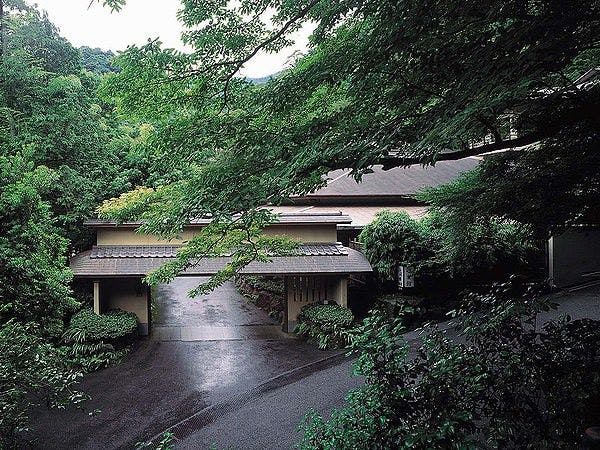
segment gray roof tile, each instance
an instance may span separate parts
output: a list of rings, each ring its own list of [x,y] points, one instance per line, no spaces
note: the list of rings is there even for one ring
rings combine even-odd
[[[351,218],[339,212],[328,212],[324,213],[284,213],[279,216],[278,221],[274,225],[280,224],[291,225],[307,225],[334,224],[351,223]],[[99,219],[87,219],[84,223],[85,226],[94,227],[107,227],[114,226],[137,227],[141,225],[143,221],[128,221],[121,224],[111,220]],[[202,226],[210,223],[212,219],[206,218],[193,219],[189,222],[189,226]]]
[[[361,253],[338,244],[307,244],[299,247],[299,255],[281,256],[274,256],[271,262],[263,262],[253,261],[240,272],[248,274],[278,275],[367,273],[372,271],[370,264]],[[168,262],[174,257],[177,247],[173,246],[125,246],[99,246],[81,253],[71,258],[70,265],[76,277],[99,277],[144,276]],[[230,257],[212,257],[201,259],[184,271],[183,275],[211,275],[222,269],[230,261]]]
[[[345,168],[331,172],[327,175],[328,181],[327,185],[313,193],[306,195],[306,199],[317,199],[321,197],[371,197],[375,198],[382,197],[412,197],[423,188],[434,187],[451,182],[465,172],[478,166],[480,162],[477,158],[467,158],[456,161],[438,161],[435,166],[424,166],[415,165],[408,167],[397,167],[384,171],[380,165],[373,166],[373,173],[365,174],[360,183],[347,175],[351,172]]]

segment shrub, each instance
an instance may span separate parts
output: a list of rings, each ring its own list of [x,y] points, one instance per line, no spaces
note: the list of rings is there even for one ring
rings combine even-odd
[[[29,415],[32,409],[41,406],[47,406],[55,408],[63,408],[71,404],[78,404],[87,399],[85,395],[74,388],[80,380],[82,375],[75,371],[64,361],[59,352],[42,337],[39,328],[33,324],[24,325],[11,320],[0,326],[0,448],[19,448],[16,443],[20,434],[30,428]]]
[[[109,342],[118,342],[132,337],[136,334],[137,328],[137,319],[134,313],[118,310],[113,310],[101,315],[95,314],[91,309],[83,309],[74,315],[71,319],[69,330],[72,333],[82,333],[86,336],[83,340],[90,342],[108,341]]]
[[[600,359],[600,324],[596,321],[563,319],[545,324],[541,330],[534,327],[536,313],[548,307],[546,303],[508,284],[497,286],[489,294],[469,296],[467,306],[458,317],[459,338],[452,338],[429,326],[423,334],[420,348],[415,352],[405,340],[401,309],[394,312],[377,311],[364,321],[351,347],[359,353],[355,370],[366,378],[365,385],[347,396],[347,406],[333,413],[328,421],[314,412],[308,415],[303,425],[304,437],[299,447],[303,449],[353,449],[357,448],[404,449],[497,448],[577,448],[583,428],[597,422],[598,417],[590,417],[600,389],[598,366]]]
[[[269,316],[282,322],[284,314],[284,302],[285,286],[282,277],[254,276],[245,275],[236,277],[236,286],[239,292],[251,302],[268,313]]]
[[[63,355],[73,366],[78,367],[87,372],[94,371],[117,363],[124,357],[128,350],[126,346],[131,342],[137,331],[137,320],[135,314],[119,310],[114,310],[102,315],[95,314],[92,310],[84,309],[75,314],[71,319],[70,325],[63,335],[63,341],[68,345],[61,349]]]
[[[316,341],[320,349],[342,348],[346,347],[349,342],[350,331],[352,327],[354,318],[352,312],[348,309],[336,304],[311,304],[302,308],[301,312],[298,316],[298,324],[295,331],[298,335],[306,337],[307,339]]]
[[[527,273],[526,267],[536,252],[532,242],[530,227],[516,222],[495,217],[483,219],[468,223],[455,223],[438,208],[432,208],[426,217],[418,221],[412,219],[404,212],[383,212],[369,225],[363,229],[359,238],[364,245],[365,254],[381,281],[394,280],[397,265],[410,265],[414,268],[415,286],[417,291],[433,297],[453,298],[466,287],[476,284],[490,283],[504,279],[512,273]]]
[[[377,216],[375,220],[364,228],[359,237],[360,242],[364,244],[365,255],[369,260],[377,274],[383,280],[393,280],[395,276],[395,271],[398,264],[413,264],[420,258],[425,246],[425,239],[423,227],[404,212],[381,211]]]

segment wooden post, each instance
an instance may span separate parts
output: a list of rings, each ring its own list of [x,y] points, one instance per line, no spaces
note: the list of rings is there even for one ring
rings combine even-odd
[[[94,281],[93,286],[94,284],[93,295],[93,302],[94,312],[99,315],[101,311],[100,310],[100,282],[98,281]]]

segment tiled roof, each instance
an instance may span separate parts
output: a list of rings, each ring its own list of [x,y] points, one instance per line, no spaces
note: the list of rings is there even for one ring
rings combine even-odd
[[[440,186],[454,180],[463,173],[476,167],[481,161],[475,158],[467,158],[456,161],[441,161],[432,166],[424,166],[415,165],[408,167],[397,167],[384,171],[380,165],[372,167],[373,173],[364,174],[360,183],[347,175],[351,172],[347,169],[331,171],[327,176],[329,181],[326,186],[303,198],[317,200],[324,197],[371,197],[375,199],[383,197],[412,197],[423,188]]]
[[[296,212],[292,213],[284,213],[280,215],[276,224],[295,225],[340,224],[351,222],[351,218],[339,212],[315,213],[301,213]],[[117,226],[117,222],[109,220],[99,219],[89,219],[84,222],[84,225],[92,227],[102,227]],[[190,220],[189,226],[202,226],[210,223],[212,219],[206,218]],[[141,225],[142,221],[131,221],[120,224],[118,226],[133,227],[137,227]]]
[[[366,273],[372,271],[370,264],[361,253],[338,244],[307,244],[299,247],[298,255],[282,256],[274,256],[271,262],[263,262],[253,261],[240,272],[247,274],[277,275]],[[127,246],[99,246],[81,253],[71,259],[70,265],[76,277],[96,277],[145,276],[171,260],[178,249],[174,246]],[[227,257],[202,258],[182,274],[187,275],[211,275],[222,269],[231,259]]]
[[[419,219],[424,217],[427,213],[428,207],[423,205],[417,206],[393,205],[380,205],[376,206],[370,205],[360,205],[356,206],[352,205],[331,205],[327,206],[301,205],[291,206],[293,205],[278,206],[270,207],[273,212],[286,211],[317,212],[330,211],[335,208],[339,208],[342,214],[350,216],[353,221],[349,224],[339,224],[337,229],[360,229],[372,222],[380,211],[400,212],[404,212],[414,219]]]
[[[160,246],[110,245],[102,245],[100,246],[94,246],[91,251],[90,258],[128,258],[141,257],[164,258],[172,258],[176,256],[179,246],[160,245]]]
[[[175,258],[181,246],[162,245],[154,246],[132,245],[102,245],[93,247],[90,253],[90,258],[94,259],[97,258]],[[336,256],[347,255],[347,249],[340,244],[324,244],[316,243],[314,244],[304,244],[300,245],[294,250],[294,254],[300,256]]]

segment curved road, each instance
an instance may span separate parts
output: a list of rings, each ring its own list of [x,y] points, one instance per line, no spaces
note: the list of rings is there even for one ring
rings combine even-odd
[[[32,447],[48,449],[105,449],[130,448],[210,405],[216,405],[276,376],[333,354],[321,351],[310,345],[285,335],[264,312],[250,304],[238,294],[232,283],[228,283],[210,294],[194,299],[188,298],[187,292],[203,280],[199,278],[180,278],[168,285],[159,286],[155,296],[155,330],[150,338],[141,340],[122,364],[85,376],[80,388],[92,396],[83,411],[72,408],[62,411],[44,409],[34,412],[33,419]],[[101,411],[90,416],[87,412]],[[310,392],[306,392],[307,398],[314,395]]]

